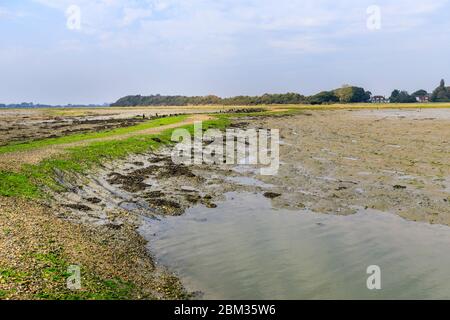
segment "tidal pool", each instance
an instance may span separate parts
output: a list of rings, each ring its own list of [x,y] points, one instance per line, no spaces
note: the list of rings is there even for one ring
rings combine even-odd
[[[340,216],[317,214],[306,211],[277,210],[272,208],[270,201],[259,194],[247,193],[231,193],[214,210],[201,206],[193,207],[180,217],[163,217],[160,221],[146,220],[140,231],[150,241],[149,248],[157,261],[179,276],[188,290],[202,292],[201,298],[210,299],[437,299],[450,299],[450,227],[407,221],[395,215],[368,210],[360,210],[358,214],[350,216]],[[366,272],[369,265],[378,265],[381,269],[381,290],[367,290],[366,281],[369,276]]]

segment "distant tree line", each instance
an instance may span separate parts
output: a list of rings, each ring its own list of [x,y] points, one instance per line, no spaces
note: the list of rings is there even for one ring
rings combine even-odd
[[[292,104],[322,104],[345,103],[359,103],[370,102],[372,97],[372,93],[360,87],[345,85],[340,88],[329,91],[323,91],[311,96],[306,96],[296,93],[274,94],[265,94],[261,96],[238,96],[226,98],[222,98],[214,95],[202,96],[195,96],[191,97],[178,95],[174,96],[154,95],[147,96],[137,95],[132,95],[121,98],[110,106],[176,106],[199,105],[249,105]],[[411,94],[404,90],[394,90],[389,99],[391,103],[413,103],[418,101],[445,102],[450,102],[450,87],[446,87],[443,79],[440,84],[430,95],[426,90],[421,89]]]
[[[249,105],[272,104],[294,104],[305,103],[306,99],[304,96],[296,93],[288,93],[284,94],[265,94],[261,96],[239,96],[227,98],[222,98],[214,95],[202,96],[195,96],[191,97],[178,95],[174,96],[153,95],[147,96],[136,95],[123,97],[111,105],[114,106],[175,106],[198,105]]]
[[[324,104],[341,102],[346,103],[369,102],[372,93],[366,91],[362,88],[350,86],[345,86],[332,91],[325,91],[313,96],[307,97],[297,93],[275,94],[265,94],[261,96],[239,96],[224,98],[212,95],[206,96],[197,96],[191,97],[178,95],[174,96],[152,95],[148,96],[136,95],[128,96],[121,98],[110,106],[175,106],[198,105],[259,105],[264,104],[268,105],[273,104]]]
[[[293,104],[322,104],[345,103],[363,103],[371,101],[372,93],[360,87],[345,85],[340,88],[329,91],[323,91],[311,96],[306,96],[296,93],[274,94],[266,94],[259,96],[239,96],[223,98],[214,95],[200,96],[184,96],[180,95],[168,96],[156,94],[148,96],[136,95],[124,96],[110,106],[176,106],[199,105],[248,105]],[[445,87],[445,81],[441,80],[440,85],[430,94],[425,90],[421,89],[411,94],[404,90],[394,90],[389,99],[391,103],[413,103],[419,101],[444,102],[450,102],[450,87]],[[7,105],[0,103],[0,108],[35,108],[52,107],[54,106],[29,103]],[[67,105],[63,107],[81,107],[81,105]],[[95,107],[99,105],[88,105],[88,107]]]
[[[75,105],[71,104],[63,105],[59,105],[55,106],[55,105],[42,104],[38,104],[23,102],[24,103],[12,104],[4,104],[0,103],[0,109],[3,108],[53,108],[57,107],[66,108],[72,108],[93,107],[106,107],[111,105],[107,103],[101,105],[95,104],[90,104],[86,105],[78,104]]]

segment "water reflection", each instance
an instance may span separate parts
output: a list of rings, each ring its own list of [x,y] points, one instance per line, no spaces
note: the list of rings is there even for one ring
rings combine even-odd
[[[140,229],[150,241],[150,248],[157,260],[179,275],[188,289],[204,291],[203,298],[242,299],[341,299],[450,298],[450,228],[406,221],[394,215],[370,211],[346,217],[317,214],[301,211],[273,210],[269,200],[258,194],[231,194],[215,209],[208,209],[201,206],[189,209],[184,216],[163,218],[160,222],[151,220]],[[366,268],[370,265],[380,265],[382,273],[382,291],[369,291],[366,287]]]

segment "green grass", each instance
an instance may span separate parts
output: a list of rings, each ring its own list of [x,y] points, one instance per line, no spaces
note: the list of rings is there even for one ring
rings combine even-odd
[[[126,300],[132,298],[132,294],[135,288],[135,285],[117,278],[104,280],[95,277],[87,281],[82,279],[82,289],[77,291],[77,290],[72,291],[68,290],[44,290],[36,294],[34,298],[46,300]]]
[[[66,288],[66,284],[67,278],[72,275],[66,272],[69,264],[64,258],[60,250],[56,250],[51,252],[34,254],[35,259],[40,263],[40,272],[39,277],[50,283],[57,283],[60,285],[49,289],[44,289],[34,296],[39,299],[64,300],[113,300],[130,298],[131,294],[135,287],[132,283],[127,282],[117,278],[109,279],[102,279],[81,268],[82,279],[81,280],[82,290],[70,290]]]
[[[55,178],[58,172],[70,172],[83,173],[94,166],[106,161],[123,158],[130,154],[137,154],[156,149],[163,145],[171,143],[171,135],[174,129],[168,129],[159,134],[151,135],[138,135],[122,140],[113,140],[93,142],[89,145],[69,148],[67,154],[44,160],[36,165],[24,165],[20,173],[0,171],[0,195],[5,196],[17,196],[29,198],[36,198],[44,196],[44,189],[49,188],[55,191],[62,191],[64,190]],[[224,129],[230,122],[228,115],[216,119],[203,122],[203,129],[213,128]],[[192,133],[194,128],[193,124],[179,127],[187,129]]]
[[[16,196],[28,198],[37,198],[45,196],[45,189],[49,188],[55,191],[65,191],[55,178],[59,172],[68,172],[83,173],[91,168],[104,162],[126,157],[130,154],[137,154],[149,151],[171,143],[171,136],[174,129],[168,129],[159,134],[149,135],[138,135],[124,139],[93,142],[87,145],[69,148],[65,154],[44,160],[36,165],[23,165],[21,172],[12,172],[0,171],[0,196]],[[224,114],[214,114],[216,118],[202,123],[204,129],[215,129],[224,130],[231,122],[232,118],[247,116],[270,116],[284,115],[302,112],[298,110],[289,110],[277,113],[271,112]],[[186,116],[170,117],[132,127],[119,129],[98,134],[111,136],[117,134],[139,131],[144,129],[182,121]],[[179,126],[193,133],[194,125]],[[63,138],[74,139],[74,135]]]
[[[15,291],[16,291],[15,286],[20,285],[25,282],[30,275],[27,273],[18,271],[12,268],[0,268],[0,284],[11,284],[13,288],[9,290],[0,290],[0,300],[3,299],[8,298],[9,295]]]
[[[13,269],[9,268],[3,268],[5,269],[0,269],[0,279],[4,282],[12,282],[19,283],[24,281],[29,275],[26,273],[17,271]]]
[[[28,198],[34,198],[38,197],[40,193],[38,186],[30,182],[30,177],[28,174],[11,172],[0,171],[0,196],[6,196],[10,197],[15,196],[20,196]]]
[[[144,130],[177,123],[186,119],[188,115],[177,116],[169,117],[148,121],[134,126],[119,128],[112,130],[97,132],[70,135],[61,137],[45,139],[3,146],[0,147],[0,154],[4,153],[29,150],[52,145],[64,144],[76,142],[122,135],[136,132]]]
[[[118,278],[102,279],[81,267],[81,284],[82,288],[79,290],[72,290],[68,289],[66,283],[69,276],[72,276],[67,271],[69,264],[64,257],[63,252],[60,249],[49,252],[41,253],[30,253],[30,257],[38,262],[32,273],[18,271],[11,268],[0,268],[0,283],[12,285],[13,290],[0,290],[0,299],[6,298],[22,284],[32,282],[37,279],[51,285],[43,288],[33,296],[38,299],[65,300],[107,300],[130,299],[136,288],[134,284]]]
[[[45,187],[55,191],[64,191],[63,187],[58,183],[55,177],[59,172],[70,172],[83,173],[94,166],[104,162],[125,157],[130,154],[137,154],[156,149],[163,145],[171,143],[171,135],[174,129],[168,129],[159,134],[149,135],[137,135],[126,139],[95,142],[82,146],[69,148],[66,154],[44,160],[36,165],[24,165],[20,173],[0,171],[0,196],[18,196],[28,198],[38,198],[45,195]],[[223,130],[230,124],[232,118],[247,116],[285,115],[302,112],[296,109],[276,113],[272,112],[221,114],[214,114],[215,119],[203,122],[203,129],[213,128]],[[144,129],[182,121],[187,116],[176,116],[178,117],[165,118],[127,128],[123,128],[98,134],[111,136],[117,134],[140,131]],[[192,135],[194,128],[192,124],[178,127],[188,129]],[[64,139],[73,141],[74,135],[59,139]],[[47,145],[52,144],[44,139],[41,144]],[[89,134],[90,138],[96,134]]]
[[[5,290],[0,290],[0,299],[5,299],[3,298],[9,297],[7,296],[11,293],[9,291]]]

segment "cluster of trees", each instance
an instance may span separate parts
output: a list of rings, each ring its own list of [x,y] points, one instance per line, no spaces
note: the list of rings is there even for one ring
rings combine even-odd
[[[344,87],[331,91],[325,91],[310,97],[306,97],[297,93],[275,94],[265,94],[261,96],[240,96],[225,98],[211,95],[209,96],[196,96],[192,97],[182,96],[172,96],[154,95],[148,96],[134,95],[121,98],[110,106],[170,106],[201,105],[213,105],[217,104],[224,105],[250,105],[273,104],[299,104],[303,103],[318,104],[337,103],[335,102],[348,103],[365,102],[370,101],[371,93],[366,91],[362,88],[350,86],[342,86]]]
[[[353,86],[344,85],[343,87],[332,91],[324,91],[312,96],[307,99],[309,103],[313,104],[340,103],[356,103],[367,102],[371,100],[372,92],[366,91],[362,88]]]
[[[394,90],[390,97],[390,103],[412,103],[417,102],[417,97],[428,97],[430,102],[450,102],[450,87],[445,87],[445,81],[441,79],[440,85],[435,89],[431,95],[427,91],[422,89],[417,91],[410,95],[407,91]]]
[[[416,96],[412,95],[411,95],[406,91],[402,90],[402,91],[396,89],[396,90],[393,91],[390,97],[390,102],[393,103],[412,103],[417,102]]]
[[[436,88],[431,95],[431,101],[436,102],[450,102],[450,87],[446,87],[445,85],[445,81],[443,80],[441,80],[439,87]]]

